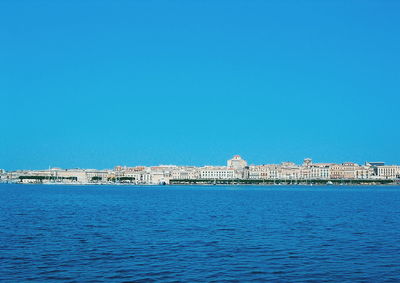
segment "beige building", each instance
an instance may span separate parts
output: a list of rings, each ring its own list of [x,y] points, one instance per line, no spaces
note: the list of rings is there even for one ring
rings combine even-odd
[[[350,162],[344,162],[346,163],[339,164],[335,164],[330,167],[330,175],[332,179],[356,179],[357,173],[357,171],[361,168],[358,164]]]
[[[118,178],[119,176],[119,180],[124,177],[132,178],[134,184],[151,184],[152,178],[150,173],[149,170],[145,170],[141,171],[135,171],[127,172],[122,175],[118,176],[116,182],[117,181],[118,183]]]
[[[280,174],[279,179],[288,180],[297,180],[301,178],[301,172],[300,167],[291,162],[283,162],[280,167]]]
[[[359,166],[355,171],[355,178],[361,180],[367,179],[371,179],[374,178],[374,170],[372,167],[368,166]]]
[[[171,172],[171,178],[173,179],[186,180],[190,180],[199,179],[200,177],[200,170],[196,167],[191,167],[187,166],[189,167],[181,167],[177,168]]]
[[[54,168],[46,170],[20,171],[14,172],[14,177],[20,180],[20,182],[25,183],[78,183],[85,184],[90,183],[107,182],[109,177],[113,174],[111,170],[82,169],[67,169]]]
[[[377,166],[377,173],[378,177],[386,179],[393,179],[400,178],[400,166],[396,165],[385,165],[383,166]]]
[[[294,180],[299,179],[301,174],[300,167],[290,162],[284,162],[279,165],[274,164],[268,165],[255,165],[249,166],[249,179],[253,179],[276,180]]]

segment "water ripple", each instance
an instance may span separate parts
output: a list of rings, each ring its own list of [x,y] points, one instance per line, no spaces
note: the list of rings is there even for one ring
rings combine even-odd
[[[316,282],[400,282],[400,247],[398,227],[400,227],[400,191],[398,187],[386,188],[290,188],[247,187],[243,188],[197,187],[188,188],[176,187],[123,188],[25,186],[0,185],[0,281],[18,282],[22,281],[115,282],[229,282],[253,281]]]

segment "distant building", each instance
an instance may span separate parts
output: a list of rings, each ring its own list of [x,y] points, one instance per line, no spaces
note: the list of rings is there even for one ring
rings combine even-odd
[[[251,179],[269,179],[270,177],[270,171],[271,171],[270,167],[274,165],[252,165],[250,166],[249,167],[249,171],[248,178]]]
[[[376,175],[373,168],[369,166],[360,166],[356,168],[355,177],[355,178],[360,180],[369,179],[373,178],[374,175]]]
[[[227,166],[228,168],[232,168],[236,170],[242,170],[247,166],[247,162],[239,155],[235,155],[233,158],[227,161]]]
[[[305,158],[303,162],[303,166],[311,166],[312,164],[312,159],[310,158]]]
[[[199,179],[200,177],[200,173],[197,167],[181,167],[177,168],[171,172],[171,177],[172,179],[187,180]]]
[[[235,170],[232,168],[222,167],[208,166],[200,169],[200,178],[203,179],[236,179],[237,177]]]
[[[329,165],[322,164],[318,165],[319,164],[313,164],[310,168],[310,178],[313,179],[329,179],[330,177],[330,169]]]
[[[339,164],[335,164],[330,167],[330,177],[333,179],[356,179],[357,177],[357,173],[360,169],[361,168],[358,164],[351,162],[344,162],[346,163]]]
[[[377,175],[382,178],[387,179],[393,179],[400,178],[400,166],[396,165],[386,165],[382,166],[378,166],[377,169]]]

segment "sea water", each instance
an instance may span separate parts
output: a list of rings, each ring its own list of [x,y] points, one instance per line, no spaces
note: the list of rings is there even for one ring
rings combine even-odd
[[[400,187],[337,187],[273,186],[267,187],[241,186],[95,186],[0,185],[0,281],[67,281],[148,282],[157,281],[164,282],[183,281],[187,282],[228,281],[361,281],[365,282],[400,281]]]

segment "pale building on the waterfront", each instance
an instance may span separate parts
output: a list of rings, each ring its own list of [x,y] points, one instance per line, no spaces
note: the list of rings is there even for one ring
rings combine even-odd
[[[300,167],[295,164],[292,162],[282,162],[280,166],[280,174],[279,179],[288,180],[296,180],[300,178],[301,178],[301,172]]]
[[[382,178],[389,179],[393,179],[400,178],[400,166],[396,165],[385,165],[383,166],[377,166],[377,175]]]
[[[271,179],[276,179],[277,176],[280,175],[279,171],[279,165],[269,164],[271,165],[250,165],[249,168],[249,174],[248,172],[249,179],[266,179],[264,180]]]
[[[123,179],[126,178],[130,178],[132,183],[137,184],[151,184],[152,179],[150,171],[151,170],[147,167],[140,168],[143,170],[139,170],[136,166],[134,170],[133,167],[129,167],[132,169],[127,170],[120,174],[116,175],[116,181],[119,182]]]
[[[321,163],[317,163],[310,166],[310,178],[313,179],[319,179],[323,180],[326,179],[330,179],[331,172],[330,167],[332,164]]]
[[[300,178],[301,174],[300,167],[291,162],[284,162],[278,165],[274,164],[266,165],[253,165],[249,166],[249,179],[282,180],[295,180]]]
[[[374,171],[372,167],[366,166],[361,166],[355,163],[351,162],[344,162],[346,163],[339,164],[335,164],[330,167],[331,172],[330,173],[330,178],[333,179],[369,179],[374,175]]]
[[[363,180],[368,179],[372,179],[374,176],[374,170],[372,167],[368,166],[359,166],[359,167],[355,169],[355,179]]]
[[[248,173],[249,179],[267,179],[267,170],[264,165],[250,165],[249,167],[249,171]]]
[[[247,162],[239,155],[235,155],[233,158],[228,160],[227,162],[227,166],[228,168],[232,168],[236,170],[242,170],[247,166]]]
[[[204,167],[200,168],[200,178],[203,179],[235,179],[239,177],[235,174],[235,169],[221,166],[222,167],[209,166]]]
[[[107,182],[109,177],[113,175],[113,170],[82,169],[70,169],[53,168],[46,170],[33,170],[17,171],[13,172],[12,177],[14,180],[18,180],[23,183],[83,183],[81,184],[92,183]]]
[[[200,177],[200,170],[196,167],[190,166],[192,167],[187,166],[189,167],[179,167],[172,171],[171,176],[172,179],[187,180],[192,180],[199,179]]]

